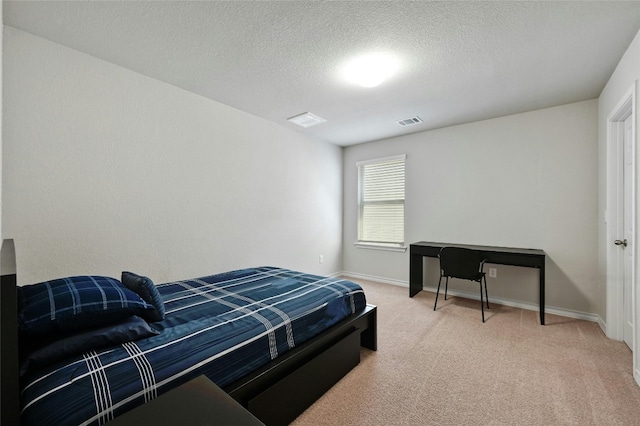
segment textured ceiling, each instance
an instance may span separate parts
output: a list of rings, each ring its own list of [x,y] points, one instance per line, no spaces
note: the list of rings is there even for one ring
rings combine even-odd
[[[295,1],[203,2],[109,1],[65,2],[53,1],[4,1],[4,24],[9,25],[220,102],[328,142],[346,145],[596,98],[640,27],[640,1],[496,2]],[[401,62],[399,74],[377,87],[367,89],[345,82],[339,72],[345,61],[365,52],[392,52]],[[288,117],[308,111],[328,121],[305,130],[286,121]],[[409,127],[400,127],[395,121],[418,115],[425,122]]]

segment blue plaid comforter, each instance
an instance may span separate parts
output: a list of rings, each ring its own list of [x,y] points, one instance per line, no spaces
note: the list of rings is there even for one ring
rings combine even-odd
[[[131,342],[103,350],[89,352],[50,367],[26,378],[22,384],[21,401],[21,424],[28,425],[103,424],[117,416],[201,374],[205,374],[221,387],[230,384],[318,334],[351,314],[364,309],[366,302],[362,288],[353,282],[340,279],[323,277],[272,267],[262,267],[235,271],[196,279],[161,284],[157,287],[164,300],[167,313],[165,320],[150,324],[162,333],[157,336]]]

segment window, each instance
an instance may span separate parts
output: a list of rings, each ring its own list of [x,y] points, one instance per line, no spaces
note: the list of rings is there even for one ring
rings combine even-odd
[[[404,243],[404,212],[405,190],[405,163],[406,155],[397,156],[357,162],[358,174],[358,232],[357,245],[366,246],[374,248],[397,249],[405,250]]]

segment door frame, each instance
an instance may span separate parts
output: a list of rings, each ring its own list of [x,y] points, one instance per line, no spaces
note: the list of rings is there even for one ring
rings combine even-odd
[[[623,165],[622,161],[624,148],[622,144],[624,137],[624,120],[632,115],[632,164],[631,177],[632,185],[631,194],[632,218],[634,225],[633,245],[637,243],[636,174],[637,163],[636,152],[636,88],[635,83],[624,95],[609,115],[607,119],[607,130],[606,191],[607,189],[605,218],[606,226],[606,332],[608,337],[617,340],[622,340],[624,333],[624,302],[623,295],[624,289],[620,277],[624,272],[624,251],[613,245],[613,240],[623,238],[622,222],[624,193],[621,189],[623,176]],[[639,330],[637,313],[638,295],[636,277],[636,267],[638,259],[638,251],[634,248],[631,272],[632,294],[632,316],[634,320],[634,329],[632,338],[633,364],[633,374],[636,381],[640,385],[640,372],[637,368],[640,364],[640,354],[638,350]]]

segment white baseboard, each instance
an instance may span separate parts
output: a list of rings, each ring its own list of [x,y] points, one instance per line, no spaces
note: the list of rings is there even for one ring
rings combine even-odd
[[[376,282],[394,285],[409,288],[408,282],[404,281],[367,275],[350,272],[341,272],[336,275],[341,276],[353,278],[366,280]]]
[[[545,313],[571,318],[595,322],[605,331],[606,329],[605,323],[599,315],[595,314],[553,307],[545,306]],[[396,280],[345,271],[341,273],[335,274],[335,276],[341,276],[353,278],[394,285],[409,288],[409,283],[406,281]],[[490,302],[494,302],[497,304],[519,308],[539,312],[539,305],[495,297],[491,296]],[[449,295],[479,300],[479,295],[475,293],[457,291],[453,290],[448,290]],[[438,288],[425,286],[423,290],[429,291],[435,293]]]
[[[607,335],[606,328],[606,324],[602,318],[601,318],[598,314],[597,319],[598,317],[597,322],[600,327],[605,335]]]

